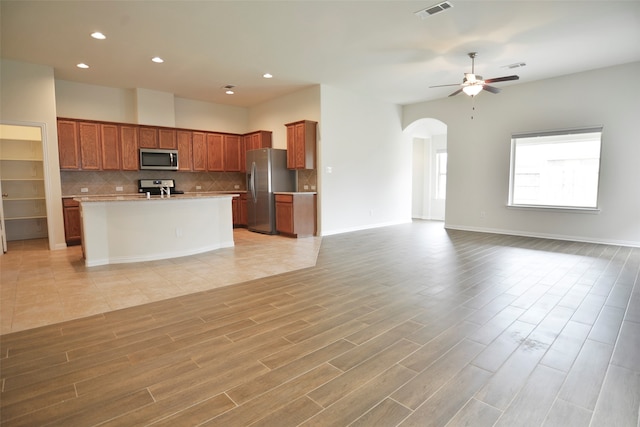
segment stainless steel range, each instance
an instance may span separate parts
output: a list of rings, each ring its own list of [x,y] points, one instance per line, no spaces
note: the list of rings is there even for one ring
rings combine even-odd
[[[148,193],[151,195],[160,195],[169,193],[170,194],[184,194],[184,191],[178,190],[175,187],[175,179],[139,179],[138,182],[138,193]]]

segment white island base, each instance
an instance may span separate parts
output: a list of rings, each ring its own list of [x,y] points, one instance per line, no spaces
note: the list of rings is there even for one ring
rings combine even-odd
[[[109,264],[138,262],[165,259],[192,255],[226,247],[234,247],[232,215],[232,195],[195,195],[191,196],[182,195],[169,198],[126,196],[102,198],[79,198],[82,221],[82,243],[86,267]]]

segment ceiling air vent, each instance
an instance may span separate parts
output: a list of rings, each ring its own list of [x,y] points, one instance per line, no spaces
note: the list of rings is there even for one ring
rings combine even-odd
[[[414,13],[422,19],[424,19],[430,16],[444,11],[454,6],[451,3],[447,1],[430,6]]]
[[[505,68],[512,69],[518,68],[526,66],[526,63],[524,62],[519,62],[515,63],[502,66],[501,68]]]

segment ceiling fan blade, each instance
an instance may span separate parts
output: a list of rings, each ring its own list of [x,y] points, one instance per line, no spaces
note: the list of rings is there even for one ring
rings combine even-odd
[[[461,92],[462,92],[462,89],[458,89],[458,90],[450,94],[449,97],[455,96],[456,95]]]
[[[445,87],[454,86],[460,86],[460,84],[446,84],[444,85],[439,85],[433,86],[429,86],[429,88]]]
[[[496,94],[500,92],[500,89],[499,89],[495,87],[484,84],[482,89],[494,94]]]
[[[487,83],[493,83],[507,81],[518,80],[519,78],[519,76],[515,75],[510,75],[512,76],[507,76],[495,78],[484,80],[486,84]]]

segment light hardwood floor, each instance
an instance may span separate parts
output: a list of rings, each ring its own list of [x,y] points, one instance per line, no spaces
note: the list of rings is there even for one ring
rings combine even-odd
[[[1,425],[128,426],[150,425],[281,426],[637,426],[640,395],[640,249],[445,230],[440,222],[419,221],[409,224],[324,237],[314,266],[50,325],[1,335]],[[192,272],[176,263],[173,270],[188,277]]]
[[[41,239],[9,242],[9,252],[0,258],[1,297],[0,334],[8,333],[115,310],[255,279],[315,265],[321,238],[291,239],[279,236],[269,236],[251,232],[244,229],[234,229],[235,246],[192,256],[144,263],[109,265],[85,268],[80,245],[57,251],[49,251],[46,239]]]

